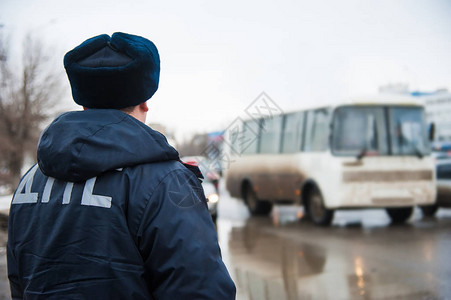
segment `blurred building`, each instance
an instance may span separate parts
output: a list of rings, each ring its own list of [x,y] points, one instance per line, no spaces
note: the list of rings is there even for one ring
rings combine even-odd
[[[390,94],[411,96],[422,100],[425,105],[427,119],[429,124],[433,123],[435,126],[435,135],[434,142],[451,142],[451,93],[446,89],[440,89],[432,92],[410,91],[407,85],[401,84],[396,84],[394,85],[389,85],[378,88],[381,94]]]
[[[435,124],[435,141],[442,142],[451,142],[451,93],[446,90],[438,90],[438,91],[429,93],[419,92],[411,92],[412,96],[416,97],[420,97],[424,100],[428,122]]]

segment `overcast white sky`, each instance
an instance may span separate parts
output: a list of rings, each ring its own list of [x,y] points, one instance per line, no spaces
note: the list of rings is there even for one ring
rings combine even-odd
[[[119,31],[141,35],[153,41],[159,49],[162,69],[159,89],[149,103],[151,111],[147,121],[162,123],[176,131],[178,137],[193,131],[207,132],[221,129],[238,116],[243,116],[243,110],[264,90],[284,111],[337,101],[356,96],[377,94],[379,86],[394,83],[408,84],[411,89],[429,91],[439,88],[451,88],[451,0],[382,0],[366,1],[358,0],[322,1],[276,0],[247,1],[241,0],[219,1],[205,0],[183,1],[103,1],[84,0],[72,1],[50,0],[0,0],[0,23],[15,43],[19,43],[25,32],[30,32],[55,47],[54,55],[62,69],[63,54],[91,36]],[[77,108],[68,104],[68,109]]]

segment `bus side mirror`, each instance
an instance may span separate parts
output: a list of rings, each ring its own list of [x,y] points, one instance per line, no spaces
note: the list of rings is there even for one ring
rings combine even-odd
[[[429,137],[429,141],[433,141],[435,138],[435,123],[433,122],[432,121],[429,125],[428,131]]]

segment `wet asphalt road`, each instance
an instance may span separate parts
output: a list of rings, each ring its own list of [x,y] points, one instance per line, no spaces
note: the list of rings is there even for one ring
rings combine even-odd
[[[244,206],[240,201],[223,195],[217,227],[224,259],[238,287],[238,299],[264,299],[268,300],[299,299],[451,299],[451,209],[440,209],[435,218],[423,218],[418,209],[406,225],[392,225],[384,210],[371,210],[341,211],[337,212],[332,226],[327,228],[317,227],[302,218],[303,209],[296,207],[276,206],[269,217],[249,217]]]
[[[435,218],[423,218],[420,212],[416,211],[412,219],[405,225],[393,226],[383,210],[348,211],[337,212],[331,227],[325,228],[316,227],[302,218],[303,211],[300,207],[286,206],[276,206],[269,217],[250,217],[242,201],[229,197],[223,189],[219,209],[219,217],[217,223],[218,235],[224,260],[237,286],[237,300],[345,299],[451,299],[451,209],[441,209]],[[0,230],[0,299],[10,299],[6,271],[5,247],[6,231]]]

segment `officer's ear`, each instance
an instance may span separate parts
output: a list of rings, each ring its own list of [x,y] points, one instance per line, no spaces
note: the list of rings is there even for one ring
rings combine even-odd
[[[148,112],[149,108],[148,107],[147,102],[142,102],[144,103],[141,103],[138,105],[140,110],[144,112]]]

